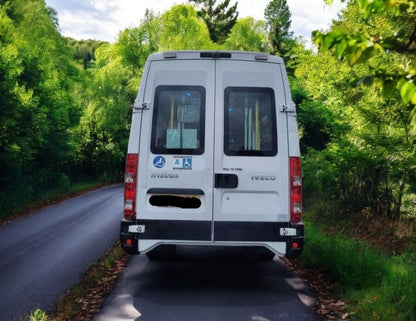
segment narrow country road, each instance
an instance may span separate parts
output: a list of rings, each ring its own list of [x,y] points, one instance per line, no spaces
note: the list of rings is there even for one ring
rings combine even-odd
[[[121,274],[113,291],[107,299],[102,309],[96,316],[94,321],[159,321],[163,320],[176,321],[278,321],[314,321],[322,319],[313,311],[314,298],[302,280],[297,277],[276,258],[269,262],[246,262],[242,250],[238,248],[200,248],[180,247],[175,259],[167,261],[149,261],[145,255],[135,256],[131,258],[127,267]]]
[[[119,223],[122,216],[123,200],[123,185],[113,185],[83,195],[44,209],[32,215],[18,219],[11,223],[0,227],[0,321],[8,321],[17,320],[20,315],[28,313],[38,307],[44,310],[52,308],[58,297],[64,295],[66,290],[72,285],[78,281],[91,263],[96,261],[117,239],[119,235]]]

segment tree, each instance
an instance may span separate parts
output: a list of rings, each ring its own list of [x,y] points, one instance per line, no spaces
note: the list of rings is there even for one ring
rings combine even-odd
[[[0,213],[37,197],[39,192],[55,183],[64,185],[68,183],[68,179],[72,150],[70,132],[79,119],[79,106],[72,96],[74,85],[73,79],[79,76],[80,69],[72,60],[71,51],[57,29],[56,12],[46,7],[43,0],[16,0],[0,6],[0,179]]]
[[[265,10],[264,14],[266,21],[266,25],[270,46],[270,50],[272,54],[277,54],[283,56],[291,49],[288,48],[289,42],[288,42],[292,37],[294,33],[290,31],[291,23],[291,14],[288,6],[286,0],[272,0],[267,6]]]
[[[190,5],[176,5],[162,15],[163,27],[160,38],[161,44],[161,50],[176,50],[207,49],[211,49],[215,47],[210,38],[208,29],[204,22],[199,19],[196,10]]]
[[[152,53],[159,50],[160,44],[159,40],[162,28],[162,21],[160,17],[154,15],[152,11],[146,10],[145,18],[138,27],[127,29],[120,33],[116,46],[119,54],[126,63],[139,71],[144,65],[148,56]]]
[[[51,7],[47,7],[47,10],[50,21],[52,22],[56,29],[57,30],[59,30],[59,26],[58,13],[55,9]]]
[[[248,18],[239,19],[232,29],[227,39],[224,44],[224,48],[229,50],[252,51],[258,51],[262,52],[265,51],[266,43],[266,36],[264,32],[264,21],[257,21],[250,17],[246,17]]]
[[[330,132],[330,140],[326,145],[326,149],[321,151],[309,150],[305,163],[305,177],[310,177],[308,190],[320,190],[331,200],[336,200],[341,208],[357,212],[371,213],[397,218],[404,213],[414,213],[414,207],[408,205],[415,199],[416,176],[413,171],[416,160],[416,131],[411,127],[412,106],[404,102],[399,93],[394,90],[387,94],[380,95],[377,88],[364,84],[366,78],[375,70],[384,70],[385,74],[392,73],[403,65],[410,62],[403,54],[375,50],[367,58],[365,53],[361,52],[361,57],[355,56],[348,46],[358,50],[355,54],[360,54],[359,45],[356,39],[348,38],[341,60],[348,62],[352,59],[358,59],[352,63],[339,62],[338,50],[343,51],[342,47],[332,47],[331,51],[321,49],[318,53],[304,56],[296,71],[296,76],[308,93],[308,98],[317,103],[322,103],[321,108],[329,109],[333,125]],[[393,15],[379,14],[372,14],[371,19],[363,17],[362,10],[357,1],[351,1],[339,21],[334,22],[332,28],[327,34],[337,35],[356,34],[377,34],[384,38],[394,34],[400,21]],[[330,42],[334,39],[323,36],[322,40]],[[308,113],[317,111],[308,108]],[[308,117],[308,124],[313,117]],[[305,106],[302,102],[300,110]]]
[[[189,0],[190,2],[194,2],[199,5],[204,5],[198,12],[198,16],[202,18],[205,22],[208,28],[211,40],[215,43],[219,44],[223,44],[227,38],[232,28],[235,24],[237,20],[238,15],[237,8],[238,2],[229,8],[230,0],[225,0],[216,6],[216,0]]]
[[[162,27],[162,18],[147,10],[144,18],[137,27],[126,29],[120,33],[117,42],[112,45],[107,43],[100,46],[95,52],[95,61],[88,70],[90,79],[84,90],[84,95],[83,99],[85,107],[79,124],[74,132],[74,139],[76,143],[75,159],[77,167],[81,172],[91,177],[106,177],[110,179],[119,179],[123,170],[131,120],[131,107],[137,94],[141,74],[148,55],[155,51],[158,51],[161,45],[160,38]],[[196,22],[203,25],[197,18],[195,10],[189,6],[193,10]],[[165,28],[166,33],[173,33],[171,29]],[[176,15],[174,16],[180,20],[183,18]]]
[[[316,45],[322,50],[330,50],[339,60],[345,60],[351,65],[361,62],[366,62],[379,52],[387,55],[398,54],[407,60],[402,66],[397,66],[396,70],[387,70],[382,67],[374,69],[362,78],[362,83],[368,85],[376,85],[381,88],[383,97],[389,97],[396,89],[405,104],[416,105],[416,87],[415,83],[416,77],[416,7],[413,0],[399,0],[395,1],[375,0],[371,1],[365,0],[351,0],[348,5],[359,6],[362,24],[371,27],[377,26],[375,21],[381,17],[392,21],[392,28],[387,32],[378,28],[367,28],[366,33],[359,30],[353,32],[345,30],[334,30],[324,33],[317,31],[313,31],[313,38]],[[326,0],[327,3],[332,3],[332,0]]]
[[[90,82],[87,87],[88,91],[84,98],[85,107],[79,124],[74,131],[74,138],[77,142],[75,154],[76,164],[82,174],[92,178],[105,176],[110,179],[118,179],[122,173],[131,117],[131,107],[137,92],[139,71],[129,64],[129,59],[125,59],[120,55],[119,42],[113,45],[107,44],[100,47],[95,51],[96,63],[88,70],[91,76]]]
[[[73,48],[74,52],[74,59],[79,62],[83,65],[84,69],[89,69],[91,62],[95,60],[95,51],[101,46],[108,43],[104,41],[90,40],[92,39],[86,40],[78,40],[68,37],[64,39],[66,39],[69,46]]]

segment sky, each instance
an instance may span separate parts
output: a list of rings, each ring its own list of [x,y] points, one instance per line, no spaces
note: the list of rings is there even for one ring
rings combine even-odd
[[[60,28],[62,35],[74,38],[79,40],[86,39],[104,40],[113,43],[117,40],[119,32],[125,29],[138,26],[143,18],[146,8],[152,10],[156,13],[162,13],[169,10],[174,4],[189,3],[185,0],[45,0],[47,5],[57,10]],[[331,6],[325,5],[324,0],[287,0],[292,17],[291,29],[296,37],[301,36],[305,38],[306,42],[310,43],[311,31],[316,30],[327,30],[332,20],[337,18],[341,5],[339,0],[335,0]],[[264,9],[271,0],[238,0],[238,6],[239,18],[250,16],[259,20],[264,20]],[[234,4],[237,0],[232,0],[230,4]]]

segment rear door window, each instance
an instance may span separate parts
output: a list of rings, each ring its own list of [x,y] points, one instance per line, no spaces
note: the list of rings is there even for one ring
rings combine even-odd
[[[242,87],[226,87],[225,92],[224,112],[225,118],[224,127],[224,151],[226,155],[233,156],[273,156],[277,154],[276,112],[275,107],[274,91],[270,88]]]
[[[199,155],[204,153],[205,113],[205,88],[200,86],[158,86],[155,93],[154,108],[152,126],[151,151],[155,154],[176,154]]]

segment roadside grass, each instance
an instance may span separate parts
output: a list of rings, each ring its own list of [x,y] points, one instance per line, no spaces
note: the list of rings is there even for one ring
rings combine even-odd
[[[100,179],[89,179],[73,182],[65,181],[49,187],[37,190],[36,193],[26,193],[23,189],[16,193],[11,193],[7,197],[3,195],[0,199],[0,225],[14,219],[14,218],[30,214],[46,206],[54,204],[66,199],[111,183],[112,181],[105,178]]]
[[[384,254],[363,241],[339,234],[328,234],[321,228],[315,226],[307,220],[305,230],[305,246],[300,258],[306,265],[319,270],[328,275],[332,279],[334,292],[348,302],[350,316],[350,320],[363,320],[367,321],[378,320],[386,320],[409,321],[416,320],[416,271],[414,245],[399,255],[390,255]]]
[[[25,320],[32,321],[48,321],[48,318],[46,312],[45,312],[40,309],[37,309],[31,313],[31,315]]]
[[[118,240],[98,261],[90,265],[88,270],[79,282],[71,287],[67,292],[64,297],[58,300],[56,304],[55,310],[46,312],[39,309],[32,311],[30,315],[21,317],[18,321],[88,321],[92,320],[101,307],[104,301],[111,290],[119,274],[127,264],[129,257],[122,249]]]

